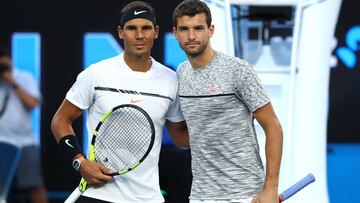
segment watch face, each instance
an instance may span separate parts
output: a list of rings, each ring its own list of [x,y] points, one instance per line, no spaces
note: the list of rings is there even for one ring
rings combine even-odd
[[[80,167],[80,161],[76,159],[75,161],[74,159],[72,166],[73,164],[74,169],[78,171]]]

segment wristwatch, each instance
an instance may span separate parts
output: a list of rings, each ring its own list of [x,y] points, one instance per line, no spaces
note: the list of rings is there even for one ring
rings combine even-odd
[[[81,160],[80,159],[76,159],[74,160],[73,160],[72,164],[73,168],[77,171],[79,171],[81,164]]]

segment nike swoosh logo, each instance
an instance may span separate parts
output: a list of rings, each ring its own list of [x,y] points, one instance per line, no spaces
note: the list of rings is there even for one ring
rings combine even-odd
[[[65,143],[72,148],[74,148],[74,146],[73,146],[68,142],[71,140],[67,139],[66,138]]]
[[[142,13],[147,12],[146,10],[140,11],[136,11],[135,9],[134,14],[134,15],[138,15]]]
[[[133,103],[137,103],[143,101],[142,99],[131,99],[130,102]]]

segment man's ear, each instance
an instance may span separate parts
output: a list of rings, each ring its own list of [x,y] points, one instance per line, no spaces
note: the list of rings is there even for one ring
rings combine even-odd
[[[175,26],[173,26],[173,34],[177,40],[177,30]]]
[[[158,25],[156,27],[155,25],[155,29],[154,27],[156,35],[155,38],[156,40],[158,38],[159,30],[160,29]]]
[[[121,26],[118,26],[117,31],[118,29],[118,37],[121,39],[123,39],[123,30]]]
[[[210,32],[210,37],[212,37],[214,33],[215,29],[214,25],[212,23],[212,26],[211,24],[209,28]]]

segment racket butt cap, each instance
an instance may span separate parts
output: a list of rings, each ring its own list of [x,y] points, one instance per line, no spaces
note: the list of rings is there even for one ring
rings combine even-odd
[[[279,195],[279,202],[283,202],[284,201],[284,197],[281,195]]]

